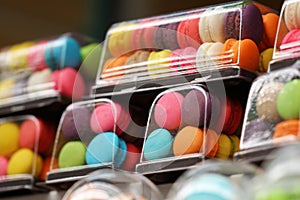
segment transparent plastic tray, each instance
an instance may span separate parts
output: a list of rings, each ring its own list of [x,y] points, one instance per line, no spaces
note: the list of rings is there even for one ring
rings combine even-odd
[[[1,139],[0,146],[0,167],[1,171],[0,176],[0,192],[4,192],[25,189],[33,189],[36,187],[35,182],[44,181],[46,172],[49,170],[51,156],[55,135],[55,124],[49,121],[30,115],[19,115],[19,116],[0,118],[0,135]]]
[[[82,61],[89,57],[89,60],[93,59],[99,62],[101,52],[97,48],[97,42],[89,37],[74,33],[66,33],[61,35],[49,38],[26,42],[5,47],[0,49],[0,109],[5,113],[7,108],[11,108],[10,112],[14,111],[15,106],[19,110],[31,109],[33,107],[43,106],[43,103],[48,105],[54,102],[67,102],[71,100],[79,100],[90,93],[91,80],[95,81],[95,76],[90,76],[95,72],[89,72],[94,70],[90,60],[85,66]],[[89,56],[93,51],[99,51],[98,60],[95,56]]]
[[[110,169],[102,169],[94,172],[88,175],[88,177],[75,183],[66,193],[63,198],[65,200],[71,200],[80,198],[99,199],[130,199],[153,200],[160,200],[164,199],[163,196],[157,187],[148,179],[143,175],[131,172],[121,171]]]
[[[136,165],[136,171],[145,174],[155,174],[165,172],[185,170],[192,167],[197,163],[202,162],[207,159],[231,159],[234,152],[238,150],[239,142],[239,138],[237,135],[239,125],[241,124],[243,112],[241,103],[235,100],[234,104],[232,98],[227,95],[225,89],[218,84],[212,85],[208,84],[207,86],[201,85],[193,85],[176,87],[164,91],[157,95],[150,109],[140,162]],[[236,106],[234,111],[229,109],[231,106]],[[229,121],[235,122],[229,125]]]
[[[140,139],[138,135],[144,134],[144,129],[135,124],[133,120],[138,112],[134,112],[121,102],[105,98],[100,98],[76,102],[68,106],[61,118],[56,136],[52,160],[51,169],[47,175],[46,183],[53,184],[65,182],[72,182],[87,176],[87,174],[98,169],[105,168],[123,169],[129,171],[134,171],[137,162],[140,156],[141,148],[134,143]]]
[[[112,26],[108,31],[104,43],[96,84],[93,88],[93,93],[100,95],[104,93],[117,93],[126,90],[137,90],[154,89],[166,86],[194,82],[199,83],[210,80],[231,79],[236,79],[251,82],[255,77],[259,67],[259,44],[262,39],[264,28],[262,14],[274,12],[267,7],[256,2],[246,1],[238,1],[218,5],[147,18],[117,23]]]
[[[273,60],[270,66],[270,70],[275,69],[279,67],[284,67],[289,66],[290,63],[285,60],[295,60],[299,59],[300,55],[300,44],[299,40],[300,24],[299,14],[300,10],[300,0],[284,0],[281,10],[279,22],[277,32],[276,40],[274,45],[274,49]]]
[[[208,161],[208,162],[195,166],[194,168],[187,171],[182,175],[178,178],[169,191],[166,199],[169,200],[194,199],[245,199],[249,200],[253,198],[251,183],[252,178],[257,174],[257,168],[253,164],[224,161]]]
[[[298,126],[299,116],[298,110],[299,100],[298,96],[300,95],[297,85],[300,79],[299,62],[297,62],[286,68],[274,70],[267,74],[261,76],[256,79],[251,87],[245,113],[245,116],[242,129],[240,148],[240,152],[236,153],[235,158],[256,161],[262,161],[267,158],[270,152],[282,146],[288,145],[292,143],[299,142],[299,124]]]

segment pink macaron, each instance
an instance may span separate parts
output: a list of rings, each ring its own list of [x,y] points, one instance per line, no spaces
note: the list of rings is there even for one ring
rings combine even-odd
[[[28,63],[30,67],[33,71],[39,71],[50,67],[48,66],[44,56],[47,43],[48,42],[43,40],[35,45],[34,45],[31,47],[30,47],[28,55]]]
[[[74,69],[69,67],[68,67],[61,70],[56,70],[52,73],[51,77],[51,81],[55,83],[54,89],[58,90],[63,96],[70,98],[76,99],[80,99],[85,93],[85,84],[83,79],[79,73]]]
[[[154,108],[154,117],[155,121],[159,127],[164,128],[170,130],[176,130],[180,126],[182,118],[181,115],[181,111],[182,103],[184,98],[182,94],[178,92],[173,92],[173,91],[165,94],[160,97],[160,98],[157,102]]]
[[[171,57],[171,62],[170,60],[171,66],[171,70],[177,72],[181,74],[190,74],[197,73],[197,69],[195,68],[196,64],[196,55],[197,51],[195,48],[191,47],[187,47],[182,49],[177,49],[172,52]]]
[[[6,157],[2,156],[0,156],[0,176],[4,176],[8,174],[7,173],[8,159]]]
[[[54,125],[46,122],[40,119],[27,119],[21,123],[20,128],[19,137],[19,141],[20,147],[24,148],[28,148],[32,150],[35,150],[35,146],[38,145],[38,152],[41,153],[45,153],[48,149],[53,143],[55,135],[55,130]]]
[[[119,135],[123,133],[127,128],[130,122],[130,117],[129,113],[124,110],[120,104],[116,103],[100,103],[93,111],[90,120],[90,125],[92,130],[96,133],[100,133],[110,131],[114,131]]]

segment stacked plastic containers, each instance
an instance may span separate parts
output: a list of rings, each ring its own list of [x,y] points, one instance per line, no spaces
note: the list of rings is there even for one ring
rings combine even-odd
[[[39,181],[46,181],[46,173],[49,171],[52,152],[56,130],[56,124],[49,120],[31,115],[20,115],[18,116],[1,118],[0,123],[0,192],[5,192],[18,189],[31,189],[35,188],[35,183]]]
[[[110,169],[101,169],[96,172],[92,173],[86,178],[74,184],[66,193],[63,198],[64,200],[87,199],[107,199],[118,200],[123,199],[160,200],[164,199],[163,196],[155,185],[143,175],[130,172],[114,170]]]
[[[217,80],[241,80],[252,81],[257,71],[267,71],[259,65],[260,53],[269,48],[273,48],[279,16],[274,14],[272,10],[261,4],[249,1],[238,1],[229,3],[149,18],[123,22],[115,24],[108,30],[104,44],[99,71],[93,92],[99,96],[122,93],[129,90],[134,91],[162,88],[170,86]],[[271,23],[271,28],[267,27]]]
[[[299,141],[299,87],[299,48],[299,41],[295,39],[294,32],[296,33],[300,28],[299,23],[298,10],[299,1],[285,1],[283,5],[280,17],[280,26],[278,26],[276,45],[279,47],[274,52],[272,61],[270,64],[270,72],[257,78],[254,82],[250,91],[243,125],[240,149],[242,150],[236,156],[237,159],[250,159],[260,161],[266,158],[272,150],[282,146],[288,145],[291,143]]]
[[[0,109],[4,110],[7,112],[12,112],[29,109],[36,107],[42,107],[50,104],[54,102],[62,102],[65,100],[79,100],[90,92],[89,76],[94,73],[92,67],[82,66],[82,62],[91,50],[97,46],[96,41],[85,36],[73,33],[67,33],[59,36],[35,41],[25,42],[0,49]],[[97,64],[94,68],[97,68]],[[79,68],[81,68],[79,74]]]
[[[51,169],[47,176],[47,183],[51,184],[69,181],[74,181],[86,176],[90,172],[100,168],[121,168],[129,171],[133,171],[140,157],[141,148],[138,142],[139,138],[132,135],[132,119],[136,112],[133,114],[132,110],[119,102],[104,98],[76,102],[67,107],[61,118],[56,137],[53,153]],[[133,131],[144,133],[143,127],[138,127]]]

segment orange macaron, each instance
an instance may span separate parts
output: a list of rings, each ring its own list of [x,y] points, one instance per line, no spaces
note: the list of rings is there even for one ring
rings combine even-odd
[[[287,136],[293,136],[297,137],[299,133],[300,129],[300,120],[292,119],[294,120],[286,120],[281,122],[276,125],[274,130],[273,139],[275,139]]]
[[[107,60],[106,61],[103,66],[102,73],[102,79],[106,79],[118,77],[123,76],[124,74],[123,70],[119,69],[116,68],[119,67],[123,66],[126,62],[129,56],[130,55],[126,54],[115,58],[111,58]]]
[[[256,71],[258,70],[259,62],[259,56],[260,58],[259,50],[256,44],[253,40],[249,39],[238,40],[230,38],[231,39],[226,40],[223,46],[222,52],[223,60],[228,60],[228,56],[229,57],[231,58],[230,62],[235,63],[240,66],[240,67],[249,71]]]
[[[203,143],[204,135],[203,130],[197,127],[190,126],[186,126],[178,132],[174,139],[173,146],[173,153],[175,156],[186,155],[186,154],[199,153]]]

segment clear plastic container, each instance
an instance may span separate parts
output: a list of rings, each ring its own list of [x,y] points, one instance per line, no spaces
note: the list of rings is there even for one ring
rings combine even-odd
[[[231,159],[233,155],[238,149],[239,144],[238,129],[242,121],[243,111],[242,104],[235,98],[230,97],[226,94],[225,89],[218,84],[208,84],[207,86],[201,85],[192,85],[175,87],[164,91],[157,95],[150,109],[140,162],[137,164],[136,171],[145,174],[149,174],[179,170],[190,168],[197,163],[209,159]]]
[[[148,179],[144,176],[140,174],[129,172],[110,169],[100,169],[88,175],[88,177],[75,183],[67,192],[64,196],[62,200],[88,199],[98,199],[104,200],[108,199],[115,200],[128,199],[151,200],[160,200],[164,199],[158,188]]]
[[[298,62],[286,68],[275,70],[259,77],[255,80],[251,87],[246,108],[241,137],[240,150],[235,157],[238,159],[262,160],[266,158],[270,151],[281,146],[289,145],[291,143],[299,141],[299,118],[300,116],[298,107],[300,106],[299,101],[300,94],[298,86],[300,82],[299,62]]]
[[[172,186],[168,194],[166,199],[171,200],[205,199],[217,199],[232,200],[245,199],[249,200],[253,199],[252,191],[250,186],[251,180],[257,173],[257,168],[253,165],[246,163],[241,163],[225,161],[209,161],[203,164],[198,165],[194,168],[187,171],[177,179],[175,183]]]
[[[300,44],[299,40],[300,30],[300,20],[299,16],[300,8],[300,0],[284,0],[281,10],[279,23],[278,25],[276,41],[274,45],[275,49],[273,56],[273,60],[270,67],[270,70],[275,69],[279,67],[284,67],[290,64],[287,62],[281,62],[287,60],[295,60],[299,59],[300,55]],[[280,65],[278,66],[278,62]]]
[[[54,123],[31,115],[22,115],[18,116],[1,118],[0,121],[0,192],[4,192],[21,189],[31,189],[35,187],[34,183],[38,181],[44,181],[46,173],[49,169],[52,150],[54,142],[56,127]]]
[[[139,129],[133,129],[134,125],[133,121],[135,113],[133,114],[132,110],[128,110],[126,106],[119,102],[114,101],[106,98],[100,98],[76,102],[68,106],[61,118],[56,136],[52,160],[51,170],[47,175],[47,183],[55,183],[73,181],[84,177],[89,173],[98,169],[107,167],[114,168],[119,168],[130,171],[134,170],[140,156],[141,149],[135,141],[139,138],[132,134],[133,131],[142,131]]]
[[[255,72],[259,70],[259,44],[263,39],[264,27],[262,15],[274,11],[263,5],[256,2],[246,1],[237,1],[223,4],[147,18],[117,23],[112,26],[108,31],[105,39],[96,84],[92,91],[98,95],[114,91],[115,93],[125,89],[136,90],[154,89],[158,87],[194,82],[200,83],[207,80],[232,79],[240,79],[248,81],[252,81],[255,76]]]
[[[300,156],[299,147],[299,142],[292,145],[286,146],[275,151],[271,154],[270,159],[264,161],[262,166],[264,170],[263,173],[258,174],[253,178],[252,183],[254,198],[256,200],[279,199],[285,199],[287,200],[298,199],[300,195],[299,192],[300,175],[299,166],[299,160]]]
[[[91,85],[90,81],[95,81],[95,76],[91,77],[89,71],[95,71],[90,63],[82,65],[84,59],[86,59],[91,52],[96,51],[97,46],[97,42],[91,38],[81,35],[73,33],[66,33],[61,35],[49,38],[17,44],[0,49],[0,109],[10,107],[14,107],[19,106],[19,110],[27,109],[27,104],[39,107],[38,101],[49,101],[49,104],[56,100],[58,102],[66,100],[78,100],[89,94]],[[93,59],[99,62],[101,52],[98,51],[98,59],[90,55],[89,60]]]

